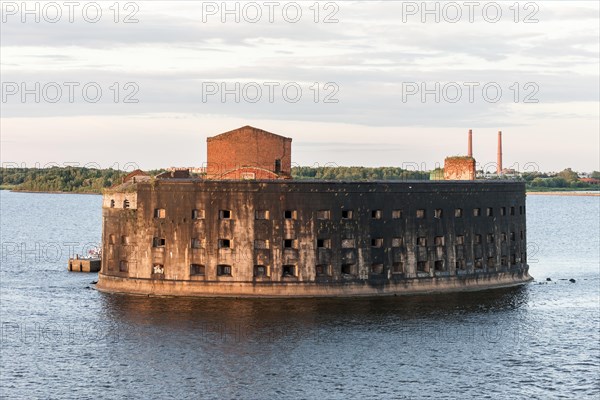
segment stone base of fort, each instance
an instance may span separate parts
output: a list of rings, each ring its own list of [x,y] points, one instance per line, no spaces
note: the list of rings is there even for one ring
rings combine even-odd
[[[334,283],[300,282],[233,282],[211,281],[169,280],[135,278],[126,278],[99,274],[97,289],[104,292],[159,296],[218,297],[253,297],[270,298],[327,297],[359,297],[405,295],[474,291],[522,285],[534,280],[526,271],[508,271],[496,273],[486,273],[463,276],[437,277],[406,279],[399,281],[389,281],[383,284],[374,284],[367,281],[358,281]]]

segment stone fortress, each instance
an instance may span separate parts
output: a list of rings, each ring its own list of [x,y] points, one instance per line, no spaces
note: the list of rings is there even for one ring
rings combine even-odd
[[[207,167],[204,177],[192,177],[187,170],[174,170],[152,178],[139,170],[129,174],[121,184],[106,191],[103,197],[103,222],[102,265],[97,286],[102,291],[157,295],[253,297],[366,296],[474,290],[517,285],[530,281],[526,255],[525,183],[512,181],[475,181],[470,137],[468,156],[446,159],[447,181],[387,181],[355,182],[291,180],[291,139],[247,126],[207,139]]]

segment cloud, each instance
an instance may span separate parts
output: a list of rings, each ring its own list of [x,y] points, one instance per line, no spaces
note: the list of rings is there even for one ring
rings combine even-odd
[[[2,81],[28,85],[79,82],[74,103],[67,100],[66,92],[58,103],[35,102],[30,94],[23,104],[17,94],[2,103],[2,119],[69,118],[79,121],[110,116],[118,119],[177,114],[232,119],[269,121],[281,128],[285,123],[328,124],[335,122],[373,129],[424,127],[431,128],[476,126],[494,128],[498,126],[534,127],[554,118],[568,121],[591,132],[599,101],[598,5],[589,3],[537,3],[536,24],[515,23],[508,3],[502,3],[504,19],[493,25],[478,14],[473,23],[463,20],[458,23],[421,23],[419,14],[403,23],[402,2],[340,2],[335,16],[339,23],[323,24],[323,8],[316,24],[307,3],[303,3],[304,18],[294,25],[279,18],[273,23],[221,23],[219,17],[203,24],[200,2],[179,2],[176,9],[170,3],[139,2],[138,24],[113,23],[110,12],[97,25],[78,20],[74,23],[22,23],[17,19],[2,24]],[[238,102],[231,93],[222,102],[221,95],[203,96],[203,88],[210,82],[231,87],[258,84],[264,95],[254,104],[242,93]],[[463,91],[461,100],[453,104],[443,92],[439,102],[432,93],[422,101],[421,93],[402,97],[410,82],[417,83],[418,89],[459,85]],[[102,98],[95,104],[82,98],[81,86],[92,82],[102,87]],[[496,82],[503,91],[498,103],[484,100],[480,87]],[[297,103],[286,100],[281,90],[286,83],[299,83],[303,94]],[[267,101],[267,82],[279,82],[273,102]],[[468,101],[468,89],[463,82],[479,82],[473,102]],[[136,84],[138,103],[124,103],[124,97],[134,92],[127,83]],[[370,152],[390,152],[392,145],[362,146]],[[91,135],[102,136],[104,127],[81,128]],[[346,149],[337,138],[323,149]],[[545,144],[556,149],[561,146],[550,140]],[[528,95],[540,103],[524,103]],[[325,103],[328,94],[339,102]],[[26,151],[11,141],[14,151]]]

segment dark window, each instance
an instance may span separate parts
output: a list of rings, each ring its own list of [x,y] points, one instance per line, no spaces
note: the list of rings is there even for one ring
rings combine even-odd
[[[254,268],[254,276],[257,277],[265,277],[268,275],[267,272],[267,267],[264,265],[255,265]]]
[[[441,209],[435,209],[434,214],[434,218],[442,218],[443,214],[443,210]]]
[[[371,246],[377,248],[381,248],[383,245],[383,238],[372,238],[371,241]]]
[[[463,245],[464,243],[464,235],[459,235],[457,236],[456,237],[456,244],[459,245]]]
[[[487,234],[487,242],[490,243],[494,243],[494,234]]]
[[[516,207],[512,206],[510,208],[510,215],[513,216],[515,215],[515,208]]]
[[[489,207],[486,210],[486,214],[488,217],[492,217],[493,215],[493,208]]]
[[[416,212],[416,218],[425,218],[426,214],[426,210],[424,209],[418,209]]]
[[[500,214],[501,216],[505,216],[506,214],[506,207],[501,207],[500,210]]]
[[[474,243],[477,244],[481,244],[482,242],[482,238],[481,234],[476,234],[474,237]]]
[[[202,247],[202,243],[200,238],[192,238],[191,245],[192,248],[198,249]]]
[[[352,219],[353,217],[353,211],[351,210],[342,210],[342,219]]]
[[[371,272],[374,274],[382,274],[383,272],[384,267],[383,264],[372,264],[371,268]]]
[[[220,210],[219,213],[219,219],[231,219],[231,211],[229,210]]]
[[[110,202],[110,208],[114,208],[115,206],[115,200],[111,199]]]
[[[434,263],[434,267],[435,271],[445,271],[445,265],[444,260],[436,260]]]
[[[275,161],[274,170],[275,173],[280,173],[281,171],[281,161],[280,159],[276,159]]]
[[[466,264],[464,259],[460,259],[456,260],[456,269],[459,270],[465,270],[466,268]]]
[[[436,236],[434,240],[436,246],[444,246],[445,244],[445,240],[444,236]]]
[[[125,199],[123,202],[123,207],[124,209],[128,209],[130,207],[130,203],[129,200]]]
[[[119,266],[119,271],[122,272],[128,272],[129,267],[128,262],[127,260],[121,260]]]
[[[154,218],[165,218],[166,214],[165,209],[156,208],[155,210],[154,208]]]
[[[166,244],[166,240],[165,238],[155,237],[153,239],[153,247],[164,247]]]
[[[231,241],[228,239],[219,239],[218,244],[219,248],[231,248]]]
[[[508,261],[507,257],[501,257],[501,266],[503,267],[507,267],[508,265]]]
[[[282,276],[296,276],[296,266],[294,265],[283,265],[282,268]]]
[[[501,242],[506,242],[507,240],[507,234],[503,232],[502,234],[501,232]]]
[[[129,237],[124,235],[122,236],[121,237],[121,245],[129,245]]]
[[[428,272],[428,266],[426,261],[418,261],[417,264],[417,272]]]
[[[418,237],[417,240],[417,245],[420,246],[427,246],[427,238],[425,237]]]
[[[232,268],[230,265],[226,265],[222,264],[221,265],[217,265],[217,275],[220,276],[231,276],[232,274]]]
[[[476,258],[475,261],[474,265],[475,269],[482,269],[483,267],[483,262],[482,258]]]
[[[347,263],[341,265],[341,273],[345,275],[355,275],[355,271],[354,264]]]
[[[317,247],[320,248],[330,248],[331,246],[331,240],[329,239],[317,239]]]
[[[512,254],[510,258],[511,262],[511,265],[516,265],[516,255],[514,254]]]
[[[523,240],[524,238],[524,232],[522,229],[520,232],[520,239]]]
[[[195,276],[201,276],[205,275],[205,266],[200,264],[191,264],[190,267],[190,275]]]
[[[296,219],[296,211],[294,210],[285,210],[284,213],[284,218],[287,219]]]
[[[516,241],[516,237],[515,232],[510,232],[510,240],[512,241]]]
[[[459,208],[456,208],[454,213],[455,217],[459,218],[463,216],[463,210]]]
[[[402,210],[393,210],[392,213],[392,218],[394,219],[398,219],[402,218]]]
[[[285,239],[283,245],[284,243],[284,248],[295,248],[295,240],[291,239]]]
[[[374,219],[381,219],[382,214],[381,210],[372,210],[371,213],[371,218]]]
[[[477,217],[481,215],[481,209],[479,208],[474,208],[473,211],[473,216]]]

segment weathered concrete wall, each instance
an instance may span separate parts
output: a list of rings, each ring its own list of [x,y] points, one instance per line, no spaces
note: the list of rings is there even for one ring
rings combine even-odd
[[[131,278],[127,279],[109,275],[99,274],[98,289],[102,291],[163,296],[233,297],[345,297],[382,296],[472,291],[515,286],[520,285],[533,279],[523,269],[514,271],[440,278],[407,279],[400,281],[391,280],[382,285],[374,286],[365,281],[353,283],[335,283],[325,284],[314,282],[308,282],[300,284],[253,282],[220,282],[210,281],[202,282],[179,280],[164,280]]]
[[[468,157],[449,157],[445,159],[444,168],[444,180],[475,180],[476,174],[476,168],[475,159],[467,156]]]
[[[98,287],[105,290],[200,295],[353,295],[361,295],[417,292],[421,290],[465,290],[471,286],[480,287],[509,285],[528,280],[526,254],[525,190],[523,182],[442,182],[356,183],[288,181],[166,181],[138,184],[137,209],[103,208],[103,262]],[[230,274],[222,274],[224,266],[230,267]]]
[[[276,159],[281,161],[281,174],[291,175],[291,139],[248,126],[240,128],[217,136],[207,138],[207,178],[222,178],[223,174],[241,167],[251,166],[274,172]]]
[[[103,208],[113,208],[122,209],[126,208],[135,209],[137,208],[137,192],[122,192],[108,191],[103,194]]]

